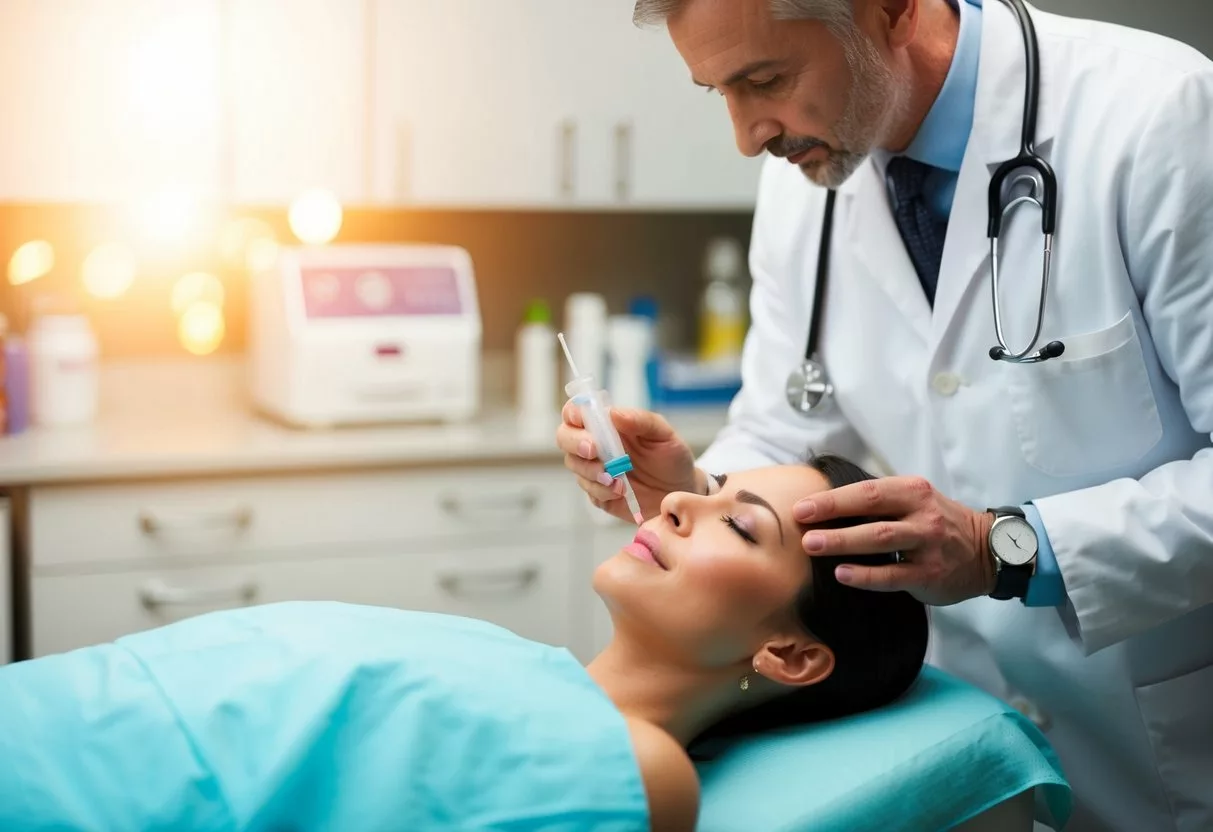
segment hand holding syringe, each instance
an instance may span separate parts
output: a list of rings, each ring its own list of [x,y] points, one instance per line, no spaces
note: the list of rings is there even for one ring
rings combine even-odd
[[[622,482],[625,500],[634,520],[638,525],[644,523],[644,517],[627,475],[633,466],[611,418],[609,398],[605,389],[596,389],[591,375],[581,376],[561,332],[558,339],[568,362],[574,379],[565,386],[565,392],[579,411],[583,424],[593,437],[598,453],[607,474],[614,479]]]

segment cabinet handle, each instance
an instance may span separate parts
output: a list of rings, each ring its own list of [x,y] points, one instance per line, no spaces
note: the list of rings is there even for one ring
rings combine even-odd
[[[233,530],[245,530],[252,524],[253,510],[247,507],[240,507],[233,510],[219,511],[195,515],[171,522],[167,522],[148,511],[141,512],[139,516],[139,524],[143,532],[150,535],[168,532],[188,530],[231,528]]]
[[[561,198],[572,199],[575,194],[576,145],[576,137],[577,129],[576,122],[572,120],[564,120],[560,126],[559,188]]]
[[[615,156],[615,196],[618,201],[625,202],[630,200],[632,167],[632,126],[630,122],[619,122],[616,126],[614,134]]]
[[[513,512],[521,516],[531,515],[538,507],[540,502],[540,495],[532,489],[521,493],[486,497],[473,500],[467,500],[457,495],[445,495],[440,500],[440,507],[450,515],[476,517],[485,512]]]
[[[173,587],[158,579],[154,579],[139,589],[138,594],[141,604],[148,610],[153,612],[163,607],[184,606],[224,606],[236,603],[247,605],[255,599],[258,593],[258,585],[250,580],[231,587],[192,589]]]
[[[514,568],[468,571],[446,571],[439,573],[437,580],[442,589],[453,595],[460,595],[480,593],[499,594],[524,591],[536,582],[541,573],[541,567],[537,564],[531,563]]]

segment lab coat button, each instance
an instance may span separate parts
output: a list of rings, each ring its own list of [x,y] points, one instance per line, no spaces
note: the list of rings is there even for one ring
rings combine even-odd
[[[934,376],[931,383],[934,390],[940,395],[948,397],[953,396],[959,389],[961,385],[961,380],[956,374],[949,372],[940,372]]]
[[[1009,703],[1015,710],[1019,712],[1043,732],[1048,731],[1051,726],[1051,719],[1033,702],[1021,696],[1017,696],[1010,699]]]

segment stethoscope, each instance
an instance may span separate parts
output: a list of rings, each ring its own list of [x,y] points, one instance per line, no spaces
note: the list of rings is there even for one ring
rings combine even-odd
[[[991,288],[995,333],[999,344],[988,351],[991,359],[1023,364],[1042,362],[1062,355],[1065,348],[1061,341],[1052,341],[1037,350],[1045,315],[1055,228],[1058,187],[1054,170],[1034,149],[1039,95],[1039,50],[1034,26],[1023,0],[1003,0],[1016,15],[1024,38],[1026,62],[1025,103],[1019,156],[1002,163],[992,176],[988,192],[989,214],[988,232],[991,256]],[[1021,351],[1012,351],[1004,336],[999,297],[1000,274],[998,245],[1003,221],[1012,210],[1026,203],[1036,204],[1041,209],[1044,240],[1043,269],[1035,330],[1030,343]],[[815,414],[825,409],[833,400],[834,388],[823,365],[817,359],[818,337],[829,270],[836,192],[830,189],[826,198],[817,266],[813,306],[803,362],[788,376],[786,391],[789,404],[801,414]],[[1029,192],[1003,205],[1004,193],[1011,194],[1022,183],[1029,185]],[[1025,168],[1033,169],[1040,177],[1022,173],[1008,184],[1011,174]]]

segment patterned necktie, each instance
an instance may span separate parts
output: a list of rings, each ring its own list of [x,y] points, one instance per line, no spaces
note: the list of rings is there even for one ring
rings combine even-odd
[[[936,217],[924,197],[923,186],[933,167],[904,156],[898,156],[889,161],[887,175],[892,184],[895,196],[893,211],[895,220],[929,303],[933,308],[948,221]]]

